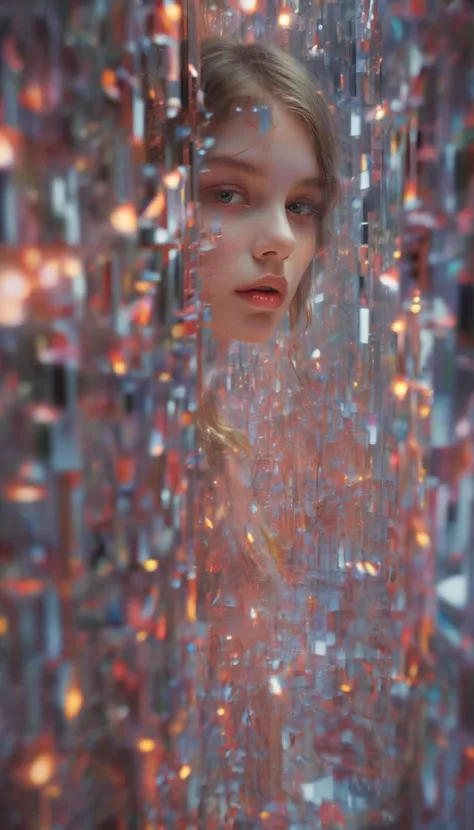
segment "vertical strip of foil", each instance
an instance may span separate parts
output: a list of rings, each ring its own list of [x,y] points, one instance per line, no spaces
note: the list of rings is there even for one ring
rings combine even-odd
[[[391,142],[387,180],[396,199],[397,250],[391,272],[398,291],[399,309],[394,328],[397,338],[397,358],[394,391],[397,402],[394,433],[397,444],[394,460],[398,471],[401,510],[397,546],[399,561],[397,588],[401,638],[400,673],[409,705],[408,737],[413,748],[415,764],[404,794],[408,827],[417,828],[467,830],[473,819],[472,624],[474,602],[472,573],[473,501],[472,434],[473,426],[473,269],[474,163],[473,125],[474,15],[468,4],[389,3],[384,10],[385,65],[384,89],[391,122]]]
[[[392,428],[398,403],[392,383],[397,357],[394,323],[398,301],[390,276],[396,252],[398,194],[390,172],[391,124],[383,90],[384,45],[379,4],[367,2],[242,2],[220,5],[205,3],[202,22],[206,33],[271,42],[298,58],[313,76],[335,115],[342,143],[341,198],[334,219],[334,233],[324,267],[315,267],[313,278],[313,323],[291,348],[297,380],[288,360],[288,339],[260,347],[232,344],[225,367],[221,365],[213,382],[229,423],[249,435],[254,455],[254,482],[272,522],[286,541],[293,581],[282,603],[277,638],[270,643],[262,627],[259,655],[268,661],[268,687],[291,704],[291,713],[272,717],[275,731],[280,725],[283,750],[282,795],[260,804],[262,827],[271,826],[277,815],[313,828],[390,826],[400,814],[399,790],[406,765],[406,736],[399,728],[406,695],[397,664],[406,650],[397,579],[401,556],[397,540],[397,471],[394,461]],[[235,757],[260,751],[243,746],[231,716],[231,701],[224,705],[226,668],[234,652],[221,661],[222,689],[209,729],[216,742],[219,727]],[[232,792],[233,805],[241,807],[246,784],[217,761],[221,792]],[[223,576],[222,593],[231,603],[232,587]],[[218,548],[217,561],[225,562],[223,548]]]
[[[0,518],[1,785],[2,825],[6,828],[124,828],[193,825],[197,816],[199,765],[198,719],[195,704],[195,618],[196,577],[194,567],[196,344],[182,320],[183,305],[193,283],[196,261],[193,160],[196,136],[197,48],[195,3],[112,1],[2,3],[0,37],[1,112],[0,143]]]

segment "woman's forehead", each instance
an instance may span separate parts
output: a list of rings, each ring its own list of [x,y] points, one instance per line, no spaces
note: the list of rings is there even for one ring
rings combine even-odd
[[[314,142],[309,130],[297,117],[277,105],[272,105],[270,129],[263,129],[257,112],[235,111],[227,120],[219,125],[215,132],[215,142],[207,158],[208,164],[224,164],[225,160],[234,159],[248,165],[253,165],[264,170],[277,166],[290,167],[296,177],[318,177],[321,173],[317,160]]]

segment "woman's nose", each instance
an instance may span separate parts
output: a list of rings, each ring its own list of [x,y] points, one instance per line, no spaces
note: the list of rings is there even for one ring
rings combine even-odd
[[[254,258],[258,260],[270,258],[274,258],[279,261],[283,261],[287,259],[294,249],[296,242],[294,234],[290,224],[285,210],[283,214],[280,212],[269,212],[264,216],[259,224],[258,232],[254,238],[252,253]]]

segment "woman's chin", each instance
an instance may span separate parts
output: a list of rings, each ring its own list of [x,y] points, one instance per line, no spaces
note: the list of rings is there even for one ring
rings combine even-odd
[[[240,321],[234,320],[225,322],[217,320],[212,322],[211,329],[216,340],[229,342],[233,341],[251,344],[259,344],[267,342],[274,335],[277,326],[274,316],[270,316],[266,312]]]

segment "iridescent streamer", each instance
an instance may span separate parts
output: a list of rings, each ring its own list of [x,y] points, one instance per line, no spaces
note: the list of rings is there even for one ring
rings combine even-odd
[[[400,614],[394,584],[398,552],[394,537],[397,500],[397,471],[392,462],[392,428],[396,402],[391,383],[396,361],[396,339],[391,328],[396,312],[396,297],[388,280],[379,279],[393,265],[397,227],[392,211],[398,196],[387,187],[390,134],[382,88],[383,41],[378,6],[364,3],[276,4],[243,2],[222,7],[208,3],[204,11],[205,31],[249,40],[263,38],[293,53],[315,77],[337,116],[342,140],[341,201],[336,215],[333,241],[323,270],[316,268],[313,280],[313,324],[290,348],[288,337],[261,349],[235,345],[214,373],[213,387],[230,423],[250,436],[255,457],[252,481],[286,544],[293,581],[282,604],[274,641],[263,629],[251,652],[258,665],[267,665],[267,686],[283,704],[281,718],[265,714],[281,730],[284,760],[281,782],[284,795],[266,778],[267,788],[249,803],[249,786],[241,774],[249,757],[258,758],[261,747],[252,745],[252,731],[236,735],[233,700],[224,698],[229,677],[224,668],[234,662],[250,673],[248,655],[229,645],[221,654],[222,675],[213,688],[217,706],[208,715],[218,773],[217,789],[228,801],[217,805],[230,823],[232,809],[240,816],[256,815],[265,828],[280,819],[315,828],[388,826],[396,821],[400,812],[400,787],[406,767],[406,737],[398,728],[404,700],[398,677]],[[222,535],[213,565],[224,572],[219,595],[221,605],[235,603]],[[217,740],[220,729],[235,768],[226,766]],[[218,632],[232,644],[235,632],[225,629],[220,617]],[[249,601],[248,617],[259,610]]]
[[[2,124],[0,135],[1,265],[0,269],[1,453],[0,489],[1,579],[0,583],[1,715],[2,728],[1,783],[2,824],[7,828],[79,828],[176,826],[196,821],[198,797],[199,750],[195,696],[195,576],[193,558],[196,350],[178,316],[195,269],[194,182],[189,167],[195,141],[197,56],[194,6],[175,2],[36,2],[2,5],[1,36]]]
[[[473,129],[474,18],[471,7],[461,4],[389,4],[385,14],[385,95],[392,125],[388,183],[396,198],[398,239],[395,264],[385,276],[399,293],[399,314],[393,326],[397,336],[397,362],[394,388],[398,411],[394,422],[397,450],[394,459],[399,474],[401,523],[397,541],[401,565],[396,583],[402,635],[401,671],[412,709],[407,721],[416,760],[406,805],[411,828],[466,830],[472,825],[473,805],[472,726],[472,533],[473,325],[472,270],[474,198]]]

